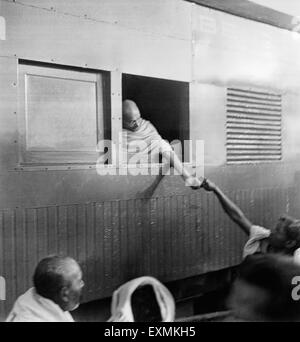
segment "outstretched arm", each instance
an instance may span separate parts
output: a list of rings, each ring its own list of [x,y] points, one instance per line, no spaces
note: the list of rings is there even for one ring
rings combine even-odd
[[[201,187],[202,183],[199,179],[190,173],[180,160],[174,151],[168,151],[162,153],[163,158],[165,158],[169,165],[175,169],[182,177],[186,183],[186,185],[190,186],[193,190],[198,189]]]
[[[227,214],[234,222],[238,224],[243,231],[249,235],[252,224],[247,218],[238,206],[229,199],[214,183],[206,179],[205,179],[202,185],[205,190],[214,192],[224,210]]]

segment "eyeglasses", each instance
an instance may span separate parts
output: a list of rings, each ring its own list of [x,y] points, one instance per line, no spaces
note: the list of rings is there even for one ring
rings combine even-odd
[[[139,119],[133,120],[130,121],[130,125],[134,125],[135,124],[139,125],[141,122],[142,118],[137,118]]]

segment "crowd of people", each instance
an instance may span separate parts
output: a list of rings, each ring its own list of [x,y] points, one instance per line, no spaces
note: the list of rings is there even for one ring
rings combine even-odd
[[[138,139],[143,139],[150,143],[154,140],[162,143],[161,153],[175,169],[182,170],[181,174],[187,185],[196,190],[201,188],[214,194],[225,212],[249,237],[243,251],[243,259],[227,300],[227,307],[231,312],[234,321],[300,321],[300,301],[292,295],[295,285],[294,279],[300,276],[300,220],[285,216],[280,217],[276,226],[273,230],[268,229],[253,224],[236,204],[232,202],[218,186],[208,179],[199,179],[187,171],[169,145],[162,139],[157,131],[149,121],[142,119],[137,105],[133,101],[127,100],[123,104],[123,126],[129,136],[133,134],[135,138],[129,138],[130,145],[126,149],[135,151],[134,142]],[[75,260],[69,257],[50,256],[41,260],[37,266],[33,276],[33,287],[17,299],[7,319],[8,322],[46,321],[51,322],[74,322],[70,312],[78,307],[84,283],[81,268]],[[112,298],[110,322],[173,322],[175,318],[175,301],[169,290],[157,279],[147,276],[133,279],[119,287],[113,294]]]
[[[285,255],[272,253],[256,253],[246,257],[240,265],[237,277],[233,283],[230,293],[227,299],[227,307],[230,313],[230,321],[263,321],[276,322],[281,321],[300,322],[300,301],[292,295],[296,285],[293,279],[299,278],[300,266],[290,257]],[[33,276],[33,287],[17,299],[6,320],[8,322],[75,322],[70,312],[74,310],[79,306],[83,286],[82,273],[80,267],[76,261],[70,257],[50,256],[39,261]],[[149,276],[143,276],[129,281],[122,285],[113,293],[111,305],[111,316],[107,322],[174,322],[176,315],[176,304],[173,296],[166,286],[162,284],[159,280]]]

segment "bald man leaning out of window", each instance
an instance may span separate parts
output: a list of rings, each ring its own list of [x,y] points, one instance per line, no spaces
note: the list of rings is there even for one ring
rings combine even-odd
[[[172,167],[180,174],[181,174],[187,185],[192,187],[193,189],[197,189],[201,187],[202,182],[188,171],[184,166],[168,142],[163,140],[153,125],[148,121],[142,118],[138,107],[135,102],[126,99],[123,103],[123,136],[124,148],[126,151],[128,159],[138,152],[139,156],[146,156],[148,161],[148,156],[150,155],[155,158],[155,153],[159,152],[162,156],[166,164],[170,165]]]

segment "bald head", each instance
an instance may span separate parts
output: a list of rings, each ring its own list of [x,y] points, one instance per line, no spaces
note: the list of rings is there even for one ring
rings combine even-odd
[[[123,112],[123,127],[125,128],[133,131],[137,129],[141,120],[141,115],[138,107],[134,101],[128,100],[124,100],[123,103],[122,114]]]
[[[68,298],[62,298],[65,294],[66,291],[74,296],[74,290],[79,297],[83,285],[81,269],[77,262],[73,259],[69,257],[61,257],[56,255],[54,256],[50,256],[43,259],[39,262],[35,270],[33,278],[33,282],[37,293],[40,295],[53,301],[65,309],[65,305],[70,309],[68,306]],[[79,303],[72,303],[73,307]]]

